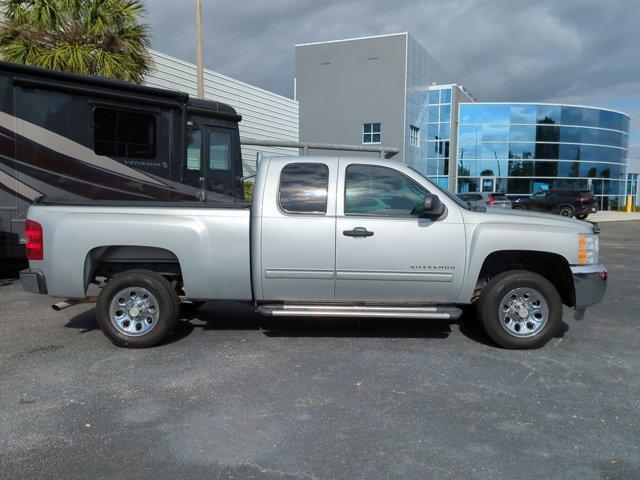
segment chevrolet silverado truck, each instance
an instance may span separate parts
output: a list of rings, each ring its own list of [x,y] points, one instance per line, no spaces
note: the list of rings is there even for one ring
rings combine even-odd
[[[30,268],[20,273],[25,290],[67,299],[65,305],[87,301],[90,285],[100,285],[95,314],[100,328],[116,346],[147,347],[160,343],[179,323],[181,301],[234,300],[247,303],[266,316],[372,317],[456,320],[465,305],[476,304],[478,320],[492,341],[505,348],[536,348],[548,342],[560,328],[564,304],[580,313],[603,298],[607,279],[606,267],[598,265],[598,227],[593,224],[546,214],[472,207],[402,163],[375,159],[318,157],[276,157],[259,162],[252,204],[223,208],[200,206],[96,206],[39,204],[29,208],[25,234]]]

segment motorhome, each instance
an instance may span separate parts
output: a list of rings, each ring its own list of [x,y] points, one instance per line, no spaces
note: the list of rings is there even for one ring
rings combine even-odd
[[[24,249],[19,240],[24,231],[25,214],[30,204],[41,203],[73,205],[116,204],[159,206],[178,202],[198,206],[244,207],[240,143],[238,125],[241,118],[232,107],[222,103],[191,98],[186,93],[142,86],[96,76],[81,76],[0,61],[0,265],[24,257]]]

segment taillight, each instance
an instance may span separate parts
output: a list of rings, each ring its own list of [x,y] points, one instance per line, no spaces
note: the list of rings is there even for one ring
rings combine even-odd
[[[490,206],[494,204],[494,202],[495,202],[493,197],[489,195],[488,198],[490,199],[485,203],[489,205],[490,205]]]
[[[43,260],[43,233],[42,226],[37,222],[27,219],[25,223],[26,251],[27,260]]]
[[[575,199],[577,200],[575,201],[590,201],[592,197],[579,197]]]

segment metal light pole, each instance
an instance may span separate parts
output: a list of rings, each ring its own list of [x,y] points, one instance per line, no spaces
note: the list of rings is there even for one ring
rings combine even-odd
[[[202,40],[201,17],[201,0],[196,0],[195,4],[196,16],[196,52],[197,76],[196,80],[197,84],[197,97],[204,100],[204,76],[203,71],[202,48]]]

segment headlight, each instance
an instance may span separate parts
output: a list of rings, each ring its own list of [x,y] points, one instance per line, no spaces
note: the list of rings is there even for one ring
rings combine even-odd
[[[578,263],[586,265],[597,264],[599,255],[599,244],[598,235],[591,233],[584,233],[579,235]]]

